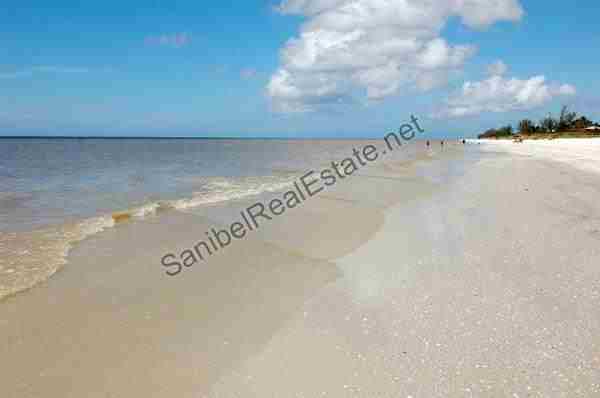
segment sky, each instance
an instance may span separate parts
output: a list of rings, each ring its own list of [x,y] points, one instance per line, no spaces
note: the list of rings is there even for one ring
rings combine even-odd
[[[557,114],[563,105],[600,122],[600,51],[600,3],[596,0],[579,0],[575,3],[541,0],[250,0],[237,2],[199,1],[142,2],[138,0],[91,2],[60,0],[54,2],[5,0],[0,15],[0,135],[275,137],[376,137],[395,129],[415,114],[430,137],[471,137],[488,128],[517,123],[522,118],[539,120],[550,112]]]

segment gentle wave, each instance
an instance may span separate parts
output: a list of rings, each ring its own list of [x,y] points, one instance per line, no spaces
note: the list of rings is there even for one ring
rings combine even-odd
[[[289,174],[284,177],[280,176],[250,177],[234,180],[223,178],[215,178],[207,183],[204,191],[196,192],[188,198],[151,202],[119,212],[86,219],[80,222],[28,232],[0,233],[0,300],[20,292],[27,290],[40,283],[45,281],[61,269],[67,262],[68,253],[76,243],[123,222],[155,216],[164,211],[180,210],[246,198],[268,192],[276,192],[292,185],[296,176]]]
[[[58,227],[23,233],[0,233],[0,257],[2,261],[0,265],[0,300],[6,297],[28,289],[48,279],[64,266],[68,253],[74,244],[113,226],[115,222],[109,217],[94,217],[75,224],[69,224]]]
[[[250,179],[243,182],[227,181],[217,181],[212,183],[212,192],[208,195],[204,192],[196,192],[192,198],[183,199],[167,202],[161,204],[181,210],[200,206],[241,199],[248,197],[255,196],[267,192],[274,192],[285,189],[293,184],[293,179],[289,177],[283,180],[277,179],[272,179],[275,181],[262,181]],[[213,189],[217,187],[221,189]]]

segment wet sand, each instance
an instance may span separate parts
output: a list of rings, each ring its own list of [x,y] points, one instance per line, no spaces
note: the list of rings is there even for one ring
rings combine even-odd
[[[600,177],[563,164],[504,154],[482,153],[474,146],[449,148],[445,153],[406,164],[378,164],[281,218],[173,278],[166,276],[159,260],[165,253],[190,248],[212,226],[224,224],[250,201],[234,201],[227,205],[169,212],[137,222],[124,223],[80,243],[69,255],[67,266],[47,282],[0,303],[0,397],[318,397],[459,397],[594,396],[600,393],[600,219]]]
[[[592,397],[600,393],[600,282],[599,258],[600,208],[593,199],[598,193],[600,178],[561,165],[505,156],[487,157],[454,185],[427,200],[393,208],[386,216],[386,224],[370,242],[336,262],[345,276],[306,305],[304,313],[275,336],[270,345],[213,388],[213,397],[277,396],[279,391],[294,392],[299,396],[380,397]]]

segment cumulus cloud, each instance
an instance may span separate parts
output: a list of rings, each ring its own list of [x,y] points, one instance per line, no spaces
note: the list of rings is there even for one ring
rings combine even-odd
[[[487,69],[487,72],[489,76],[500,76],[505,75],[508,70],[508,67],[503,61],[499,60],[489,65]]]
[[[144,41],[148,45],[152,45],[167,46],[171,47],[180,48],[185,46],[190,43],[191,39],[190,35],[187,33],[174,33],[172,34],[165,34],[154,36],[147,36]]]
[[[438,112],[437,117],[460,117],[471,116],[486,112],[506,112],[516,110],[525,110],[538,107],[557,97],[576,95],[576,89],[572,85],[566,84],[547,83],[544,76],[537,76],[524,80],[513,78],[505,78],[499,75],[494,75],[485,80],[476,82],[465,82],[461,89],[447,100],[445,106]]]
[[[519,0],[284,0],[277,8],[280,13],[301,15],[307,18],[298,36],[290,39],[281,51],[281,65],[273,75],[266,89],[276,109],[284,111],[309,111],[321,104],[344,102],[357,95],[375,100],[398,94],[407,89],[427,90],[445,83],[448,74],[460,68],[475,51],[472,45],[452,45],[441,36],[441,32],[450,17],[458,17],[467,26],[478,29],[486,27],[498,21],[515,21],[520,19],[523,13]]]

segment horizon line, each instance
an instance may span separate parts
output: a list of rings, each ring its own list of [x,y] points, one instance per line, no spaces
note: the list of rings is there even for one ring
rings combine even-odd
[[[135,140],[150,139],[163,140],[172,139],[183,140],[187,139],[200,140],[367,140],[381,138],[376,136],[337,137],[323,136],[296,137],[290,136],[254,136],[250,137],[232,136],[145,136],[70,136],[46,135],[0,136],[0,140],[5,139],[94,139],[115,140],[124,139]],[[449,137],[442,137],[445,139],[449,139]],[[430,137],[428,139],[436,139]]]

